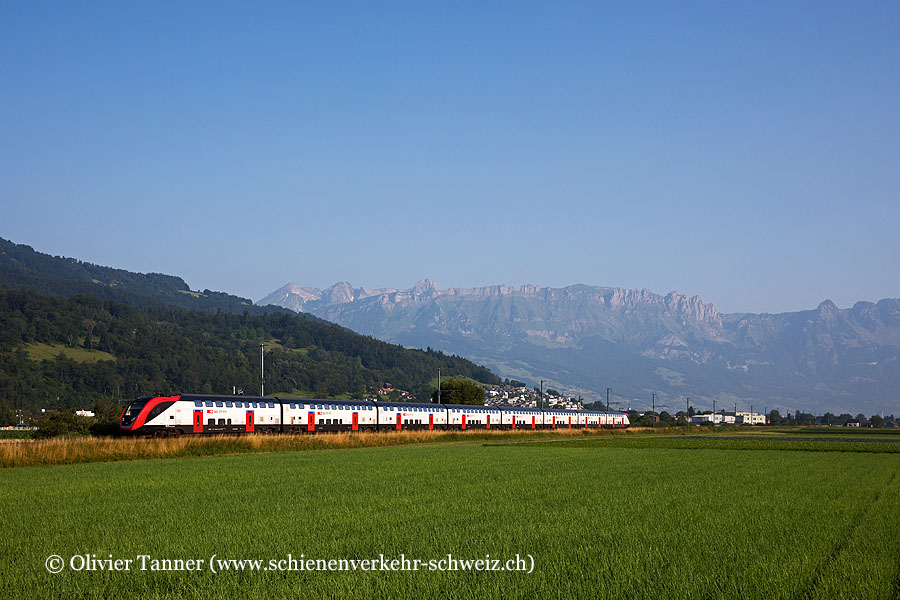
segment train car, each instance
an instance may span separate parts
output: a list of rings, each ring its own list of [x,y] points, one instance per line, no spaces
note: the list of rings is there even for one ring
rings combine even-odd
[[[377,426],[377,412],[375,403],[370,401],[354,400],[339,400],[306,399],[281,398],[284,415],[284,431],[290,433],[314,433],[318,431],[358,431],[375,430]]]
[[[377,401],[377,422],[379,431],[422,430],[442,430],[447,428],[447,413],[445,405],[429,403],[396,402],[388,401]]]
[[[604,413],[604,427],[611,428],[626,428],[631,424],[626,413]]]
[[[461,430],[502,428],[502,418],[501,408],[495,407],[468,405],[444,404],[447,410],[448,420],[448,428]]]
[[[562,409],[544,409],[544,429],[572,428],[584,427],[584,420],[582,416],[583,411],[579,411]]]
[[[585,411],[584,418],[586,428],[596,429],[602,427],[602,420],[604,413],[597,411]]]
[[[543,410],[535,408],[526,408],[510,407],[501,409],[501,428],[506,429],[536,429],[543,427]]]

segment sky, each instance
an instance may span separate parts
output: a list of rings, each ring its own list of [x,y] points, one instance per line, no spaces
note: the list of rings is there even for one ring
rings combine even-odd
[[[221,290],[257,300],[289,281],[322,288],[340,280],[367,287],[411,287],[419,278],[432,278],[441,288],[530,283],[556,287],[579,283],[699,295],[723,312],[780,312],[813,308],[828,297],[841,307],[900,294],[900,2],[586,3],[20,2],[0,1],[0,236],[48,253],[136,271],[180,274],[193,289]]]

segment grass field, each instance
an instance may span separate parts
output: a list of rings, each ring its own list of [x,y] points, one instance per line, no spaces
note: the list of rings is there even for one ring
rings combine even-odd
[[[681,450],[682,438],[651,439],[655,447],[640,447],[639,440],[624,436],[547,441],[453,443],[15,468],[0,470],[0,594],[4,598],[64,597],[215,598],[259,597],[302,598],[424,597],[429,598],[896,598],[900,593],[900,456],[891,453],[794,451],[791,441],[763,440],[752,448],[695,447]],[[133,559],[143,553],[159,558],[278,559],[287,558],[361,559],[371,557],[440,559],[449,553],[460,559],[534,557],[534,572],[357,572],[261,571],[193,572],[109,571],[47,573],[44,560],[53,553],[65,558],[84,553]]]
[[[91,350],[81,347],[71,347],[59,344],[55,345],[34,342],[24,345],[23,349],[27,352],[29,359],[37,361],[48,360],[52,360],[61,353],[66,357],[75,361],[85,363],[95,363],[101,361],[115,361],[116,357],[112,354],[98,350]]]

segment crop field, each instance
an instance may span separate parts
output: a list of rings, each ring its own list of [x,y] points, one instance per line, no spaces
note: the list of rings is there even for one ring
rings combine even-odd
[[[900,456],[892,452],[846,451],[846,441],[822,442],[821,451],[806,451],[791,440],[705,440],[619,437],[541,441],[533,439],[319,450],[0,469],[0,598],[232,598],[245,597],[290,598],[898,598],[900,592]],[[294,559],[401,559],[425,561],[418,571],[334,571],[278,570],[289,554]],[[429,571],[428,562],[449,556],[459,560],[524,558],[527,571]],[[156,559],[202,559],[201,569],[191,571],[141,571],[140,554]],[[129,570],[72,570],[72,555],[133,560]],[[261,569],[208,568],[213,560],[261,559]],[[65,567],[59,574],[48,573],[44,563],[50,555],[62,556]]]

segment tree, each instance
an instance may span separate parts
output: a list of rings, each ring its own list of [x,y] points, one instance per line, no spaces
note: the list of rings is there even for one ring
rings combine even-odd
[[[686,426],[689,424],[688,423],[687,419],[683,416],[678,416],[676,423],[677,426]]]
[[[461,378],[448,378],[441,381],[441,402],[451,404],[461,404],[484,405],[485,394],[484,389],[472,380]],[[437,390],[432,395],[432,401],[437,402]]]
[[[666,411],[662,411],[659,415],[659,418],[660,422],[666,423],[670,423],[674,422],[674,418],[673,417],[670,413]]]
[[[38,430],[36,433],[37,437],[79,436],[89,434],[90,419],[75,414],[74,409],[64,409],[57,411],[44,414],[37,422]]]
[[[774,409],[769,412],[768,418],[768,424],[772,425],[776,425],[781,424],[782,420],[781,416],[778,410]]]
[[[884,423],[884,419],[879,415],[873,415],[869,420],[870,426],[877,428],[883,427]]]

